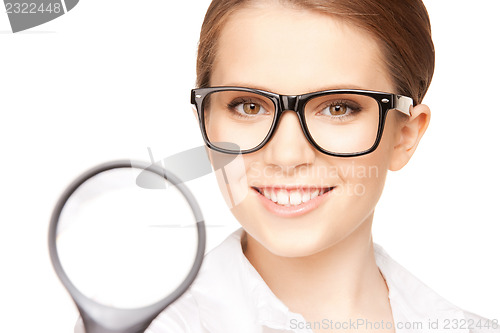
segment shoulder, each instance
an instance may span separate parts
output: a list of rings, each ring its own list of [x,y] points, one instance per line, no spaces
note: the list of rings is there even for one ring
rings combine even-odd
[[[242,229],[238,229],[227,237],[223,242],[206,254],[199,272],[194,282],[184,294],[167,308],[155,319],[146,332],[153,333],[187,332],[191,333],[220,332],[228,332],[233,331],[227,327],[236,328],[238,323],[249,323],[253,314],[248,302],[247,289],[248,285],[247,280],[248,273],[244,264],[240,241]],[[228,314],[223,322],[219,319]]]
[[[442,323],[447,323],[446,328],[451,331],[453,327],[459,327],[459,332],[480,333],[500,333],[500,327],[499,318],[488,319],[464,310],[448,301],[420,280],[389,256],[385,250],[379,245],[374,243],[374,250],[377,264],[382,274],[386,280],[389,290],[389,296],[394,316],[396,321],[403,321],[424,323],[430,320],[438,319]]]
[[[206,332],[201,325],[198,306],[192,294],[188,291],[162,312],[160,314],[151,324],[145,332],[146,333],[199,333]]]

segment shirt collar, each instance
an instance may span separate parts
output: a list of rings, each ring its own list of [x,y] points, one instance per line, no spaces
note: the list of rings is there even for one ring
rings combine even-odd
[[[421,331],[430,331],[429,327],[430,323],[438,323],[438,329],[433,328],[432,331],[437,332],[448,332],[451,330],[445,328],[446,322],[465,322],[465,316],[464,311],[447,301],[414,276],[407,270],[389,256],[379,244],[373,243],[376,263],[386,281],[389,291],[389,297],[395,323],[404,323],[410,325],[422,325]],[[469,332],[469,329],[453,330],[459,332]],[[406,330],[400,330],[402,333]],[[412,331],[420,331],[416,329]]]

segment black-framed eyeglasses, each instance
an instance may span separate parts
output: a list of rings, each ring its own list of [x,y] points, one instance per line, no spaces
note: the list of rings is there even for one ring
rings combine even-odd
[[[224,153],[234,154],[255,152],[264,146],[272,137],[284,111],[293,111],[297,113],[302,130],[309,143],[323,153],[333,156],[347,157],[364,155],[374,151],[380,142],[388,110],[394,109],[409,116],[413,100],[409,97],[389,93],[365,90],[339,89],[314,92],[301,95],[282,95],[262,90],[242,87],[223,86],[192,89],[190,102],[196,106],[203,138],[209,148]],[[241,150],[234,150],[236,144]]]

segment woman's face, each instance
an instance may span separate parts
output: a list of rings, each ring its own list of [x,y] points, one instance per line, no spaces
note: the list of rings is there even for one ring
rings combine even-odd
[[[242,155],[246,170],[239,172],[228,168],[230,190],[239,203],[231,210],[248,234],[274,254],[289,257],[310,255],[334,245],[357,231],[369,230],[375,206],[381,194],[399,132],[394,110],[388,116],[381,142],[375,152],[363,156],[346,158],[328,156],[318,151],[308,142],[301,129],[298,117],[294,112],[284,112],[273,138],[258,152]],[[285,95],[295,95],[328,89],[345,88],[395,92],[376,42],[365,32],[330,16],[303,9],[293,9],[274,4],[263,4],[255,7],[240,9],[234,13],[224,27],[218,42],[217,55],[211,79],[210,86],[237,86],[257,88]],[[274,195],[283,202],[300,200],[306,202],[290,207],[272,201]],[[224,180],[218,175],[220,185],[226,193]],[[328,187],[331,191],[321,194]]]

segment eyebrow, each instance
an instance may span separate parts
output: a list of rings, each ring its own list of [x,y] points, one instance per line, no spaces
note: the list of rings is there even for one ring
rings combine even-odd
[[[342,84],[328,85],[322,86],[312,89],[313,88],[308,89],[304,92],[300,94],[305,94],[313,92],[332,90],[344,89],[363,90],[375,90],[377,89],[372,89],[353,84],[349,84]],[[248,83],[243,83],[235,83],[220,85],[218,86],[227,86],[242,87],[261,90],[269,92],[275,92],[275,90],[265,86]],[[299,93],[294,95],[300,95]]]

